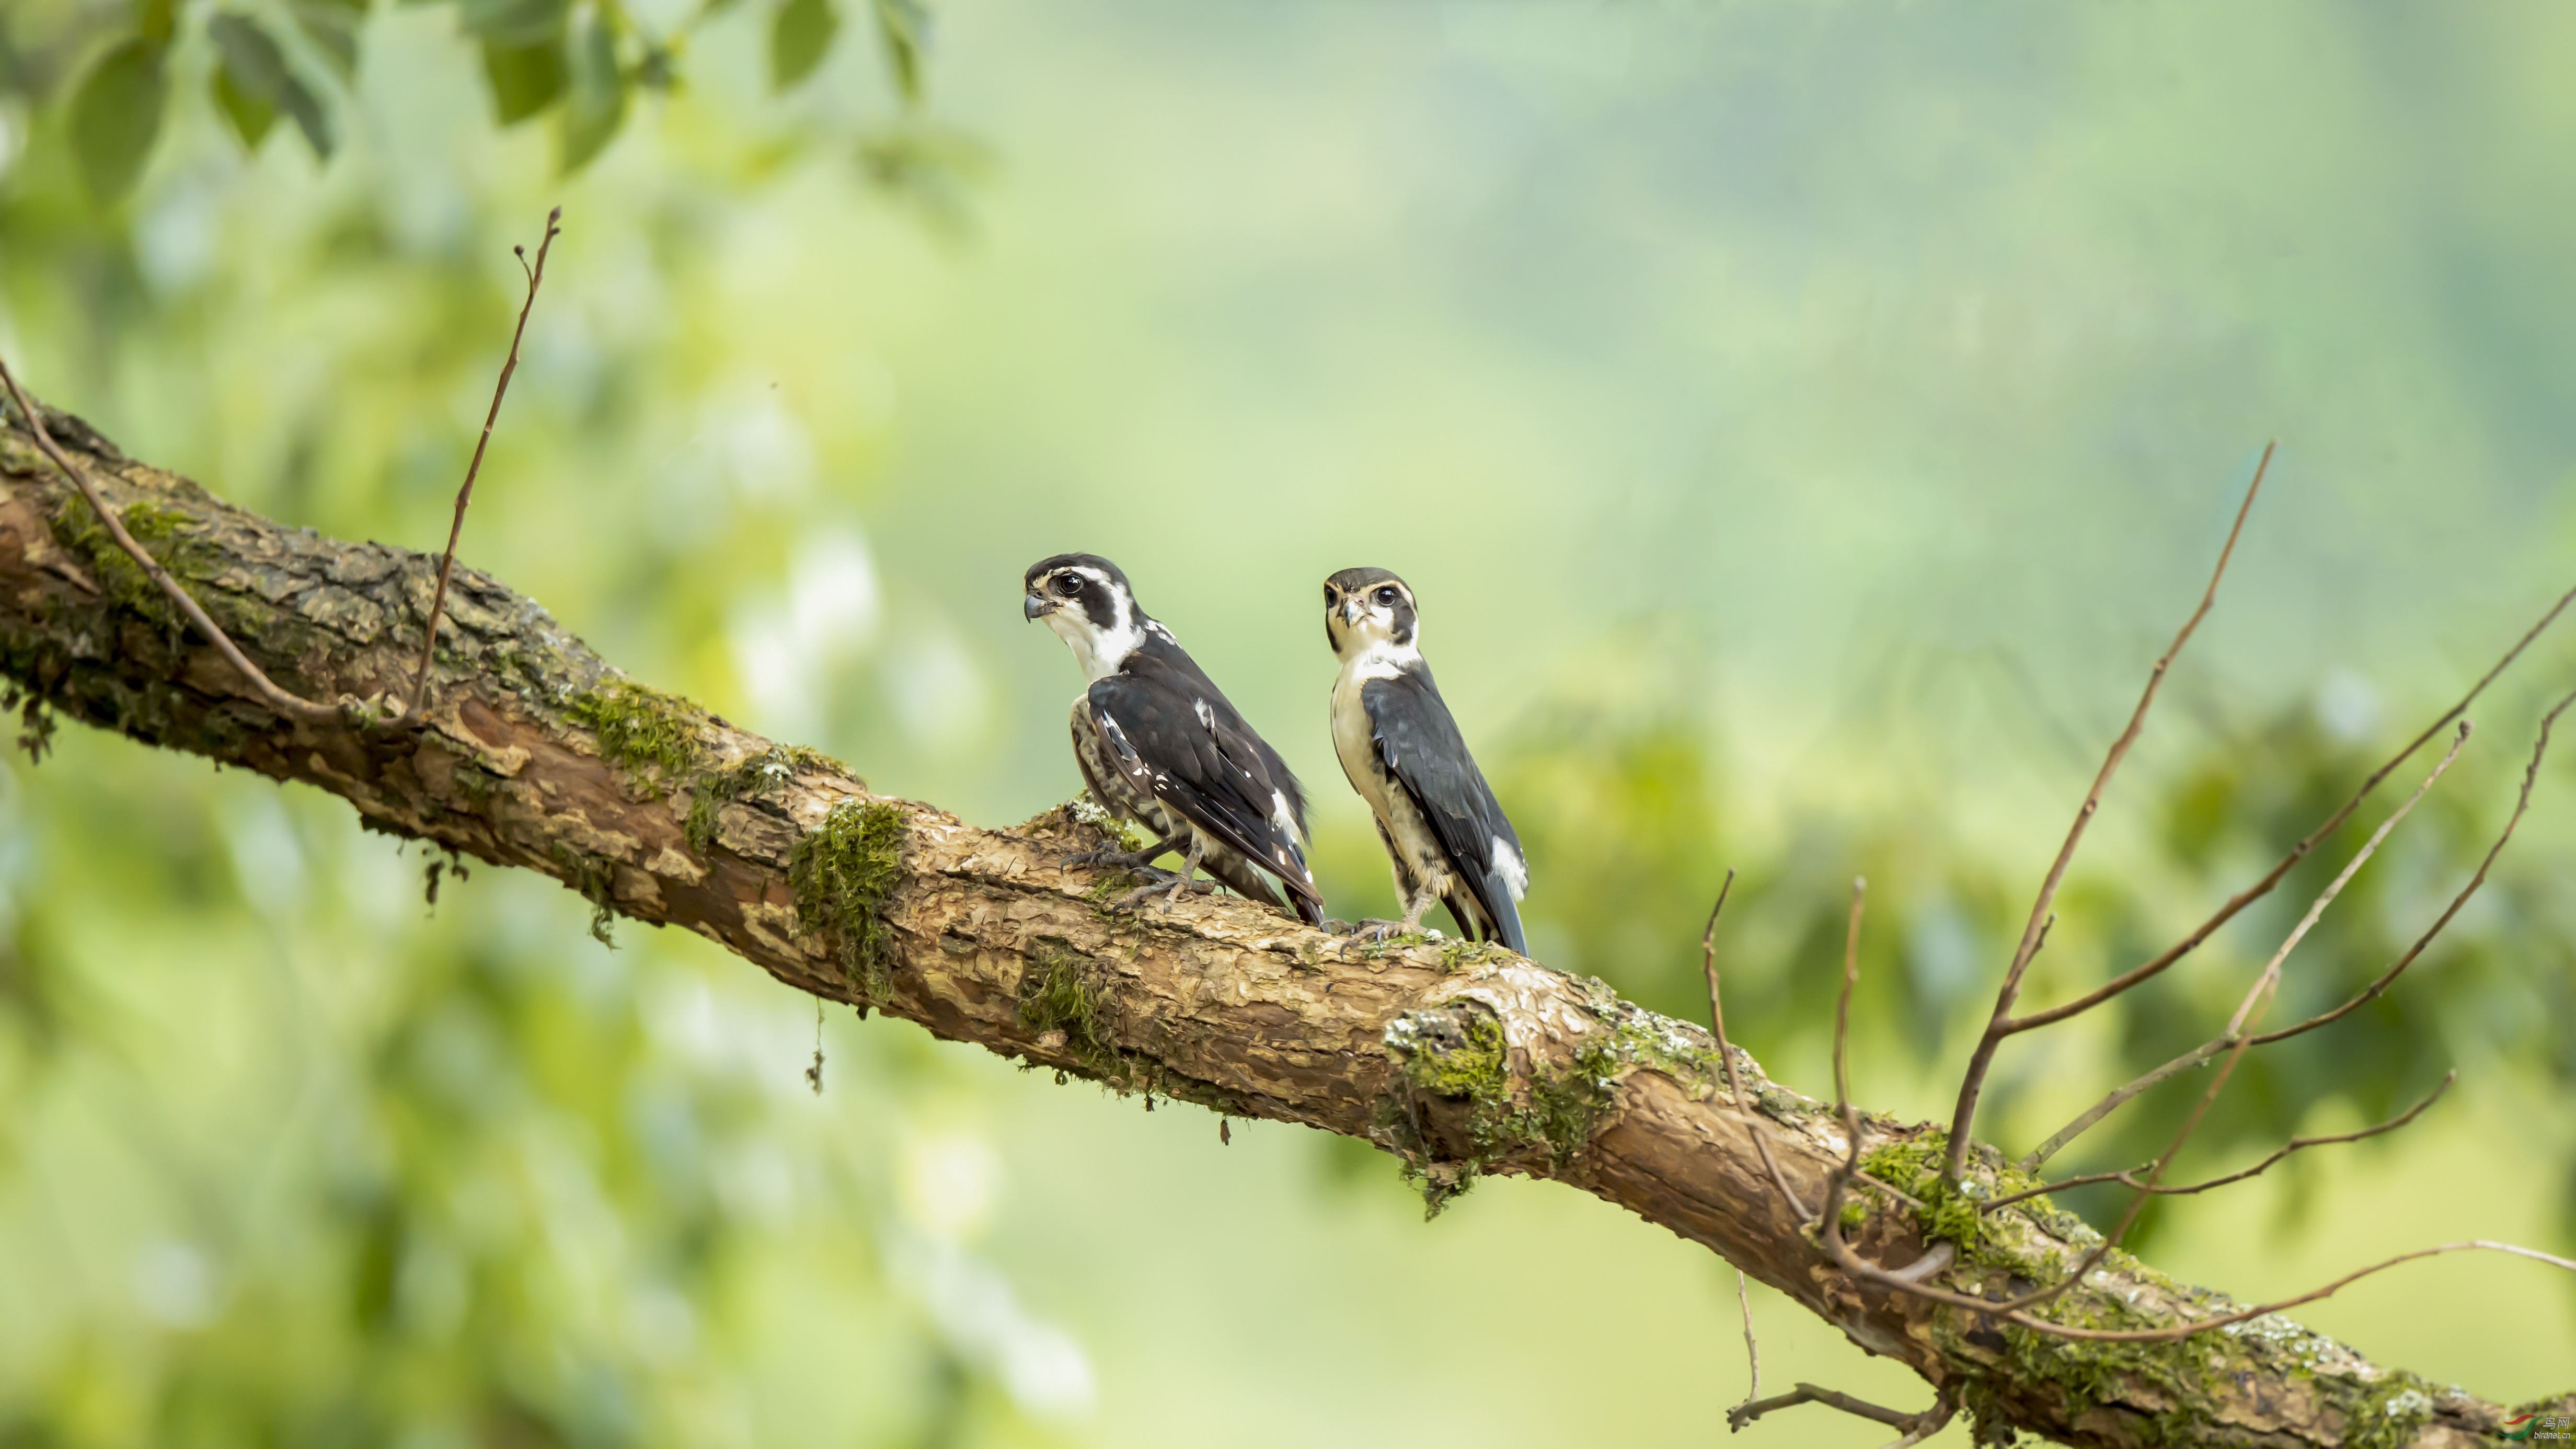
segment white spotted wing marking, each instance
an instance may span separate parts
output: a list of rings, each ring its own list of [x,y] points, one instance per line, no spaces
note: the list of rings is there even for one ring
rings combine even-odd
[[[1271,821],[1284,843],[1274,847],[1274,855],[1284,868],[1295,870],[1308,883],[1313,881],[1312,871],[1294,858],[1293,847],[1301,838],[1292,808],[1283,791],[1274,788],[1272,792],[1273,807]]]

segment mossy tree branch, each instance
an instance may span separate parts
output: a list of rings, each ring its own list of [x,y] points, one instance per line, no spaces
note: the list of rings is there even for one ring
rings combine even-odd
[[[533,603],[474,570],[458,570],[434,649],[432,708],[408,729],[280,716],[178,619],[14,424],[0,428],[0,675],[37,723],[47,712],[343,796],[371,828],[557,878],[592,900],[603,931],[614,917],[696,931],[799,990],[909,1019],[937,1034],[1073,1077],[1366,1139],[1401,1159],[1435,1206],[1486,1173],[1564,1181],[1711,1249],[1968,1408],[1989,1440],[2016,1429],[2079,1445],[2482,1445],[2513,1410],[2388,1368],[2277,1318],[2169,1344],[2073,1342],[1885,1289],[1838,1269],[1773,1181],[1819,1203],[1850,1144],[1831,1109],[1773,1084],[1739,1049],[1722,1065],[1710,1034],[1500,950],[1401,942],[1363,948],[1238,900],[1185,899],[1167,914],[1104,911],[1100,880],[1057,863],[1098,836],[1060,809],[1009,830],[981,830],[929,806],[877,796],[846,768],[810,750],[777,745],[614,671]],[[85,458],[108,503],[263,669],[308,698],[367,697],[407,685],[437,581],[435,558],[292,530],[224,504],[185,479],[130,459],[73,417],[49,414],[55,438]],[[1861,1113],[1864,1170],[1928,1198],[1923,1213],[1878,1193],[1853,1196],[1836,1223],[1855,1253],[1893,1270],[1948,1242],[1955,1258],[1929,1280],[1957,1294],[2002,1299],[2054,1280],[2097,1241],[2078,1219],[2035,1200],[1981,1215],[1940,1186],[1948,1147],[1941,1130]],[[2067,1325],[2144,1329],[2222,1312],[2230,1301],[2117,1253],[2049,1310]],[[1991,1198],[2032,1184],[1982,1144],[1968,1151],[1968,1196]],[[2576,1412],[2576,1394],[2539,1409]]]

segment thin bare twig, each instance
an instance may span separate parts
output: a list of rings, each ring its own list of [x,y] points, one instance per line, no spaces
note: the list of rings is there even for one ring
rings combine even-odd
[[[2187,955],[2248,906],[2268,895],[2317,845],[2337,831],[2371,793],[2445,726],[2460,718],[2481,693],[2534,642],[2576,598],[2576,587],[2561,595],[2460,699],[2366,778],[2348,800],[2286,854],[2260,879],[2225,902],[2214,914],[2164,952],[2073,1001],[2008,1020],[2003,1027],[2004,1035],[2016,1034],[2067,1019],[2099,1005],[2156,976]]]
[[[2439,1100],[2456,1080],[2457,1072],[2452,1071],[2425,1097],[2398,1116],[2353,1132],[2312,1137],[2293,1137],[2290,1142],[2248,1168],[2188,1186],[2150,1186],[2139,1181],[2135,1175],[2145,1167],[2079,1175],[1979,1203],[1979,1212],[1989,1212],[2018,1201],[2112,1181],[2160,1195],[2192,1195],[2254,1177],[2295,1153],[2308,1148],[2361,1141],[2406,1127]]]
[[[1860,1124],[1850,1101],[1848,1055],[1849,1005],[1857,982],[1858,944],[1867,882],[1856,877],[1836,1017],[1834,1060],[1838,1113],[1846,1133],[1845,1159],[1828,1178],[1826,1203],[1817,1220],[1819,1244],[1833,1263],[1855,1278],[1899,1293],[1989,1317],[2001,1316],[2019,1327],[2057,1337],[2119,1341],[2174,1340],[2321,1298],[2360,1278],[2400,1262],[2471,1247],[2511,1253],[2576,1271],[2576,1264],[2535,1250],[2482,1240],[2417,1251],[2362,1270],[2305,1295],[2237,1313],[2163,1330],[2115,1331],[2085,1329],[2052,1323],[2027,1311],[2065,1293],[2093,1271],[2132,1225],[2141,1206],[2159,1188],[2161,1176],[2188,1140],[2253,1038],[2240,1030],[2278,979],[2277,965],[2359,867],[2456,759],[2468,733],[2465,728],[2425,781],[2337,877],[2269,965],[2238,1014],[2237,1048],[2143,1182],[2130,1180],[2137,1191],[2118,1225],[2059,1283],[2013,1299],[1997,1301],[1931,1286],[1914,1270],[1890,1270],[1860,1258],[1841,1234],[1843,1197],[1858,1174],[1861,1141]],[[1768,1400],[1752,1399],[1729,1413],[1730,1428],[1738,1428],[1765,1413],[1799,1403],[1820,1402],[1894,1425],[1893,1412],[1801,1383],[1795,1393]],[[1941,1426],[1955,1407],[1946,1401],[1899,1426],[1907,1432],[1891,1449],[1918,1442]],[[2374,1131],[2402,1125],[2429,1106],[2430,1098],[2396,1122]]]
[[[1866,878],[1855,877],[1847,934],[1843,978],[1838,998],[1833,1057],[1837,1094],[1837,1111],[1846,1135],[1845,1159],[1829,1176],[1825,1208],[1817,1221],[1821,1243],[1833,1259],[1848,1272],[1869,1281],[1938,1301],[1992,1312],[1987,1301],[1925,1287],[1922,1282],[1955,1262],[1956,1246],[1945,1242],[1933,1245],[1917,1262],[1893,1271],[1859,1258],[1842,1238],[1840,1221],[1845,1192],[1854,1181],[1869,1181],[1859,1170],[1861,1135],[1859,1117],[1851,1105],[1848,1084],[1848,1021],[1850,1000],[1857,983],[1858,944],[1865,900]]]
[[[1915,1414],[1878,1405],[1835,1391],[1800,1382],[1788,1393],[1738,1406],[1728,1414],[1730,1430],[1737,1431],[1765,1414],[1809,1403],[1819,1404],[1905,1431],[1911,1431],[1920,1421],[1939,1408]]]
[[[218,653],[247,681],[264,703],[282,715],[311,722],[338,722],[343,716],[339,707],[309,701],[283,689],[246,656],[214,620],[131,535],[118,513],[108,508],[92,482],[52,438],[41,416],[1,360],[0,379],[28,426],[37,445],[74,486],[120,547]]]
[[[1866,881],[1864,877],[1854,877],[1848,922],[1843,977],[1838,999],[1833,1052],[1833,1066],[1837,1095],[1837,1109],[1849,1128],[1854,1121],[1851,1107],[1847,1047],[1850,1004],[1857,983],[1858,967],[1857,954],[1865,901]],[[1856,1170],[1857,1134],[1855,1129],[1853,1147]]]
[[[1847,1188],[1859,1174],[1861,1135],[1859,1119],[1850,1099],[1847,1045],[1850,1003],[1857,982],[1858,966],[1857,953],[1865,902],[1866,878],[1854,877],[1847,931],[1843,974],[1838,994],[1832,1060],[1837,1095],[1836,1110],[1846,1137],[1845,1160],[1829,1175],[1827,1196],[1820,1220],[1822,1236],[1829,1246],[1841,1244],[1839,1220]]]
[[[2146,717],[2173,662],[2213,606],[2216,593],[2278,444],[2268,441],[2200,601],[2155,665],[2126,727],[2112,745],[2044,879],[1999,992],[1996,1007],[1964,1073],[1947,1144],[1946,1179],[1956,1185],[1962,1177],[1980,1094],[1994,1055],[2009,1032],[2005,1029],[2057,892],[2108,785],[2141,732]]]
[[[2063,1337],[2094,1341],[2123,1342],[2169,1342],[2320,1300],[2357,1281],[2403,1263],[2454,1252],[2474,1250],[2492,1251],[2522,1257],[2576,1273],[2576,1261],[2517,1245],[2487,1240],[2467,1240],[2406,1252],[2355,1271],[2324,1286],[2305,1293],[2217,1317],[2159,1329],[2127,1330],[2098,1330],[2055,1324],[2016,1310],[2008,1315],[2017,1325]]]
[[[2000,1302],[1950,1291],[1915,1282],[1860,1258],[1840,1236],[1838,1204],[1820,1220],[1819,1240],[1837,1266],[1854,1277],[1909,1296],[1982,1315],[2002,1315],[2016,1326],[2056,1337],[2118,1341],[2152,1341],[2176,1339],[2320,1299],[2365,1276],[2413,1259],[2469,1249],[2482,1249],[2518,1255],[2576,1272],[2576,1262],[2514,1245],[2482,1240],[2455,1243],[2405,1254],[2361,1270],[2307,1294],[2221,1317],[2163,1330],[2123,1331],[2092,1330],[2053,1323],[2026,1312],[2034,1299],[2057,1296],[2091,1270],[2090,1263],[2055,1288],[2021,1298]]]
[[[2319,896],[2267,964],[2231,1018],[2226,1036],[2234,1045],[2200,1098],[2190,1109],[2166,1150],[2152,1164],[2144,1182],[2135,1184],[2132,1197],[2114,1227],[2061,1282],[2013,1300],[2007,1307],[2018,1311],[2051,1300],[2084,1279],[2125,1238],[2167,1172],[2216,1101],[2250,1046],[2249,1023],[2258,1017],[2277,991],[2282,963],[2333,900],[2402,819],[2414,808],[2457,758],[2471,731],[2463,720],[2454,743],[2414,793],[2376,831]]]
[[[534,268],[528,269],[523,246],[512,247],[528,277],[526,294],[486,418],[456,500],[450,534],[440,566],[419,665],[410,695],[409,712],[416,714],[424,700],[434,649],[436,631],[442,614],[463,522],[475,483],[503,399],[517,366],[521,342],[542,278],[551,241],[559,234],[560,205],[550,210]]]
[[[2036,1148],[2020,1162],[2025,1171],[2034,1171],[2076,1138],[2126,1102],[2183,1071],[2201,1065],[2225,1051],[2241,1052],[2247,1044],[2262,1044],[2245,1036],[2247,1019],[2277,986],[2281,964],[2361,866],[2372,856],[2396,824],[2406,816],[2454,762],[2474,727],[2464,719],[2458,726],[2453,745],[2415,793],[2374,832],[2363,847],[2312,904],[2308,912],[2280,946],[2238,1006],[2224,1033],[2111,1092]],[[2466,889],[2403,960],[2408,962],[2449,920],[2466,898]],[[2283,1035],[2293,1035],[2310,1028],[2304,1023]],[[2542,748],[2546,745],[2547,722],[2542,729]],[[2536,775],[2538,756],[2531,767]]]
[[[1800,1382],[1788,1393],[1738,1406],[1728,1414],[1730,1430],[1739,1432],[1746,1425],[1769,1413],[1809,1403],[1817,1403],[1893,1427],[1905,1427],[1915,1417],[1904,1412],[1869,1403],[1838,1392]]]
[[[1750,1114],[1733,1053],[1724,1026],[1719,972],[1716,962],[1714,935],[1720,913],[1730,894],[1736,871],[1729,867],[1703,935],[1704,972],[1710,999],[1715,1045],[1725,1069],[1734,1110],[1782,1198],[1801,1224],[1814,1220],[1779,1165],[1769,1145]]]
[[[1747,1393],[1731,1413],[1741,1411],[1758,1401],[1761,1395],[1761,1376],[1758,1343],[1751,1313],[1745,1273],[1738,1269],[1738,1292],[1749,1365],[1749,1383]]]
[[[1845,1034],[1839,1012],[1836,1038],[1837,1084],[1845,1098],[1840,1111],[1852,1140],[1845,1163],[1831,1178],[1818,1239],[1831,1258],[1849,1274],[1894,1290],[1987,1314],[2007,1314],[2036,1326],[2045,1323],[2022,1312],[2058,1297],[2085,1279],[2120,1242],[2229,1079],[2250,1040],[2243,1027],[2277,985],[2279,964],[2368,857],[2456,759],[2467,734],[2466,729],[2410,799],[2388,819],[2320,897],[2250,990],[2230,1027],[2235,1048],[2165,1150],[2150,1167],[2146,1181],[2133,1184],[2135,1192],[2115,1227],[2059,1282],[2008,1300],[1986,1300],[1935,1289],[1859,1258],[1841,1236],[1839,1218],[1847,1175],[1858,1167],[1858,1127],[1844,1091],[1843,1042]],[[1856,951],[1847,943],[1845,1007],[1856,970]],[[1858,893],[1856,888],[1853,940],[1857,934]]]
[[[2267,1045],[2328,1025],[2382,995],[2445,928],[2480,887],[2526,811],[2550,740],[2551,731],[2559,716],[2576,703],[2576,693],[2569,694],[2543,716],[2515,806],[2504,828],[2481,861],[2478,869],[2437,918],[2400,958],[2365,990],[2339,1006],[2294,1025],[2256,1037],[2254,1045]]]

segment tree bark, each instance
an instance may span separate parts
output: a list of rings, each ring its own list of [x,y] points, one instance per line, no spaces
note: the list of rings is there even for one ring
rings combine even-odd
[[[1988,1443],[2020,1430],[2077,1445],[2457,1446],[2488,1444],[2512,1412],[2576,1413],[2576,1394],[2513,1410],[2386,1368],[2277,1317],[2168,1344],[2072,1343],[1857,1282],[1834,1267],[1775,1187],[1749,1135],[1759,1132],[1804,1202],[1819,1205],[1846,1145],[1832,1109],[1773,1084],[1739,1051],[1747,1098],[1739,1112],[1707,1031],[1621,1002],[1609,988],[1494,949],[1421,941],[1364,947],[1239,900],[1187,897],[1170,912],[1110,913],[1099,902],[1113,884],[1058,862],[1098,837],[1061,806],[1009,831],[976,828],[930,806],[878,796],[839,762],[766,740],[615,672],[539,607],[477,571],[458,569],[440,631],[429,706],[411,724],[283,720],[174,614],[12,418],[0,432],[0,670],[35,723],[49,713],[343,796],[370,828],[563,880],[611,918],[695,930],[798,990],[913,1020],[936,1035],[1114,1087],[1359,1137],[1400,1158],[1434,1206],[1486,1173],[1547,1177],[1590,1192],[1710,1249],[1967,1406]],[[434,557],[288,528],[222,503],[188,480],[130,459],[76,418],[49,412],[47,424],[139,536],[277,682],[312,699],[403,695],[437,572]],[[1933,1284],[1995,1298],[2051,1281],[2094,1240],[2077,1218],[2034,1201],[1990,1214]],[[2049,1311],[2069,1325],[2151,1328],[2224,1311],[2227,1301],[2117,1253]],[[1931,1225],[1890,1195],[1863,1191],[1867,1216],[1847,1233],[1863,1255],[1898,1268],[1924,1255]],[[1938,1128],[1863,1116],[1872,1170],[1896,1180],[1942,1157]],[[1992,1188],[2001,1159],[1979,1146],[1974,1175]]]

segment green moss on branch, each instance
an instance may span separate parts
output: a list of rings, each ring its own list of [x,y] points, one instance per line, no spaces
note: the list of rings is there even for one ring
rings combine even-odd
[[[1409,1174],[1420,1183],[1428,1210],[1434,1215],[1482,1174],[1514,1154],[1541,1153],[1553,1169],[1564,1169],[1579,1157],[1616,1104],[1621,1081],[1636,1069],[1656,1070],[1692,1086],[1705,1083],[1716,1059],[1677,1024],[1619,1000],[1602,986],[1592,1003],[1605,1020],[1576,1043],[1563,1068],[1540,1064],[1517,1081],[1502,1026],[1480,1003],[1465,1001],[1400,1017],[1386,1030],[1385,1043],[1398,1061],[1403,1102],[1389,1103],[1379,1124],[1406,1142]],[[1419,1107],[1433,1100],[1464,1106],[1468,1150],[1464,1156],[1442,1157],[1418,1129]]]
[[[1090,1074],[1105,1081],[1124,1081],[1125,1063],[1115,1041],[1115,1026],[1109,996],[1092,983],[1083,958],[1060,939],[1044,938],[1032,943],[1018,983],[1016,1016],[1021,1025],[1041,1034],[1062,1033],[1065,1045]]]
[[[567,718],[595,733],[600,758],[641,783],[669,783],[695,769],[705,749],[704,736],[711,724],[707,714],[693,703],[622,677],[614,677],[574,697],[565,710]]]
[[[790,862],[790,879],[803,929],[828,928],[836,933],[836,954],[847,978],[869,1001],[882,1001],[890,990],[893,959],[892,938],[880,912],[901,877],[900,851],[906,827],[902,810],[890,802],[844,799],[833,806],[820,826],[797,842]]]

